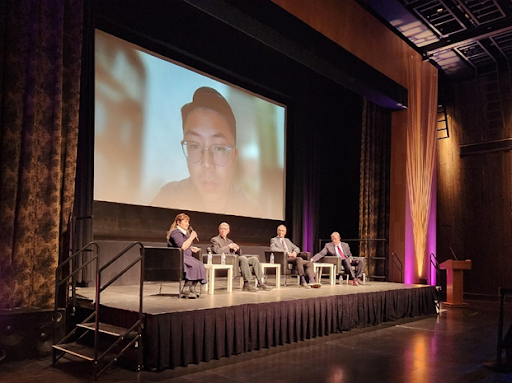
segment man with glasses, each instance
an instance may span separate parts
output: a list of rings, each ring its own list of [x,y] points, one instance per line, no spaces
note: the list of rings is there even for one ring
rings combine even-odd
[[[223,221],[218,227],[219,235],[211,238],[212,249],[214,253],[219,254],[223,253],[226,254],[239,254],[238,260],[239,258],[240,269],[244,282],[243,287],[243,291],[256,292],[259,290],[269,291],[273,289],[262,282],[263,273],[258,256],[249,256],[249,257],[241,255],[241,251],[239,246],[226,236],[230,233],[230,225]],[[258,281],[258,287],[253,287],[249,282],[253,273]]]
[[[236,121],[230,106],[223,96],[214,89],[207,87],[201,87],[195,91],[192,102],[184,105],[181,110],[183,133],[182,148],[187,161],[190,177],[181,181],[170,182],[164,186],[152,202],[153,205],[217,213],[233,214],[256,215],[259,210],[258,204],[232,183],[235,174],[238,152],[236,145]]]

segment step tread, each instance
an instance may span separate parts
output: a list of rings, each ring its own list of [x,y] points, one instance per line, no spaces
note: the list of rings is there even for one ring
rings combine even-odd
[[[67,343],[65,344],[53,345],[52,347],[57,350],[61,351],[89,361],[94,361],[94,348],[82,344],[74,343]]]
[[[118,336],[119,337],[126,333],[128,329],[122,327],[100,322],[99,325],[99,332],[107,334],[114,336]],[[95,323],[93,322],[78,324],[77,327],[85,328],[91,330],[95,331]],[[137,336],[137,331],[132,331],[125,337],[133,337]]]

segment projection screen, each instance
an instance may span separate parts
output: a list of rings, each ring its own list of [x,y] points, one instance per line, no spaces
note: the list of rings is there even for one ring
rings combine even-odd
[[[95,139],[94,162],[94,200],[149,206],[279,220],[285,220],[285,146],[286,106],[190,68],[96,29],[95,40]]]

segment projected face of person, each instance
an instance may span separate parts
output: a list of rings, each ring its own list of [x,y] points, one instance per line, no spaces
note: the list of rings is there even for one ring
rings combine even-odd
[[[235,144],[235,140],[225,118],[217,112],[209,109],[197,108],[190,112],[184,124],[184,141],[193,142],[196,149],[202,148],[201,159],[196,163],[187,162],[192,182],[200,194],[207,209],[215,211],[223,208],[226,203],[235,171],[238,153]],[[219,160],[214,160],[214,156],[227,156],[227,163],[222,166],[218,166]],[[227,149],[222,146],[233,149],[220,153]]]
[[[218,229],[220,236],[225,239],[229,233],[230,232],[230,228],[229,225],[225,224],[221,224]]]
[[[331,239],[332,243],[336,246],[341,242],[340,234],[336,232],[335,232],[331,234]]]
[[[283,225],[279,225],[277,229],[277,233],[280,238],[284,238],[286,234],[287,230],[285,226]]]

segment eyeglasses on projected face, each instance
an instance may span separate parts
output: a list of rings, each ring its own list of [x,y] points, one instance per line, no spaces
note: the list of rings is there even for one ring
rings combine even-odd
[[[183,152],[189,163],[195,164],[201,161],[204,151],[208,151],[215,165],[222,167],[226,165],[229,161],[230,153],[237,145],[231,147],[224,145],[211,145],[208,149],[208,147],[203,148],[198,142],[182,140],[181,143]]]

